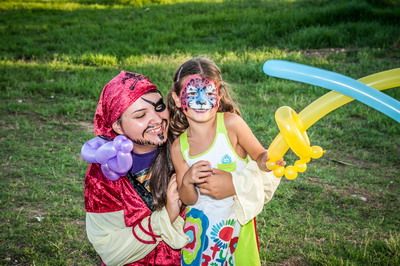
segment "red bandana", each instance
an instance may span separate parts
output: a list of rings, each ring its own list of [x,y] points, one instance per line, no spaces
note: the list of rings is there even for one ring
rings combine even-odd
[[[94,121],[94,131],[95,135],[107,137],[113,139],[116,135],[112,128],[112,124],[119,119],[123,112],[140,97],[149,92],[153,91],[157,91],[157,87],[146,77],[140,74],[125,71],[121,71],[118,75],[105,85],[101,93],[95,114]]]

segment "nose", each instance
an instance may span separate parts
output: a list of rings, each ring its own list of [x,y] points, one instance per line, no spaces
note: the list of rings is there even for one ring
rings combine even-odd
[[[151,110],[150,114],[149,112],[149,123],[152,124],[157,124],[162,122],[162,117],[161,115],[166,111],[160,112],[158,112],[154,110]]]
[[[197,104],[203,105],[207,103],[206,95],[204,91],[200,91],[196,101]]]

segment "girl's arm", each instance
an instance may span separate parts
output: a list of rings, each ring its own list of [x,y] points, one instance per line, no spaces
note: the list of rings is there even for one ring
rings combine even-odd
[[[202,178],[209,176],[212,172],[209,162],[203,161],[196,162],[190,168],[184,159],[181,152],[179,138],[177,138],[173,143],[171,149],[171,156],[173,164],[175,169],[179,195],[182,202],[186,205],[192,205],[196,203],[198,198],[198,194],[195,185],[204,182]]]
[[[260,169],[264,171],[267,171],[265,164],[268,158],[268,154],[267,151],[261,144],[255,136],[250,128],[244,120],[238,115],[231,113],[225,113],[225,123],[231,142],[236,150],[238,145],[254,160],[256,161]]]

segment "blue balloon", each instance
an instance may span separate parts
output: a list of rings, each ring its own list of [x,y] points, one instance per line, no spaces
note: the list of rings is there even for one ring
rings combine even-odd
[[[280,60],[269,60],[264,63],[263,68],[264,73],[271,76],[305,83],[322,87],[328,89],[333,90],[355,99],[379,111],[400,123],[400,102],[397,100],[375,89],[349,77],[333,72],[292,62]]]

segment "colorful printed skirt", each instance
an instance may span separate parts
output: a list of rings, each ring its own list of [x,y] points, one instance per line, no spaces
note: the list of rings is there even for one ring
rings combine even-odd
[[[190,241],[182,250],[182,265],[204,266],[225,265],[253,266],[260,265],[254,220],[243,226],[236,220],[233,209],[233,196],[222,200],[216,200],[201,194],[197,203],[193,206],[187,207],[184,231],[189,236]]]

